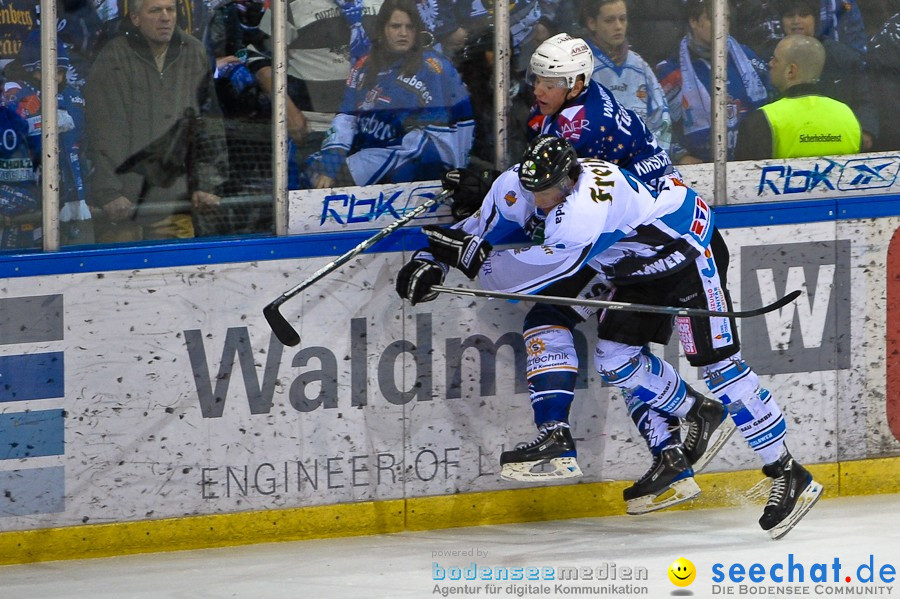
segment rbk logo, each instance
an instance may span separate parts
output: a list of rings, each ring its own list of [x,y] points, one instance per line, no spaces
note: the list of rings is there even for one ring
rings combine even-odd
[[[897,174],[896,161],[889,161],[880,164],[870,165],[865,163],[853,165],[849,163],[845,168],[845,174],[852,177],[849,183],[850,186],[857,187],[865,186],[872,187],[878,187],[892,184]],[[891,166],[895,167],[892,172]]]

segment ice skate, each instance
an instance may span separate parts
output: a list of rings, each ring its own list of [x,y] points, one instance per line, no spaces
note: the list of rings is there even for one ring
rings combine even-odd
[[[540,425],[538,437],[533,442],[520,444],[513,450],[502,452],[500,460],[502,466],[500,476],[505,479],[523,482],[546,480],[558,480],[578,477],[583,474],[576,461],[575,444],[567,423],[553,421]],[[553,471],[532,470],[548,464],[553,467]]]
[[[788,453],[774,463],[763,466],[763,473],[772,480],[769,498],[759,523],[763,530],[768,531],[773,539],[779,539],[785,536],[814,505],[823,492],[823,486],[815,481],[810,472],[794,460]]]
[[[659,455],[654,456],[653,464],[646,474],[634,484],[624,490],[623,495],[626,502],[626,512],[631,515],[638,515],[667,508],[687,501],[700,494],[700,490],[693,478],[693,471],[681,447],[673,446],[662,450]]]
[[[709,462],[727,442],[736,429],[734,422],[729,418],[725,407],[720,401],[706,397],[698,393],[691,387],[687,386],[688,394],[695,398],[695,402],[685,418],[688,428],[684,445],[684,454],[695,473],[703,469]]]

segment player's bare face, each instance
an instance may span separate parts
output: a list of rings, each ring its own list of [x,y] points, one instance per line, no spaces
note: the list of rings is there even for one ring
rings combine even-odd
[[[544,115],[551,115],[556,113],[563,105],[567,98],[568,90],[565,79],[560,77],[548,77],[536,76],[534,83],[534,91],[535,99],[540,111]]]
[[[386,45],[388,50],[393,53],[399,53],[408,51],[413,47],[416,35],[416,31],[409,15],[403,11],[395,10],[386,25],[384,33]]]
[[[140,32],[152,48],[158,49],[168,45],[174,35],[177,15],[176,0],[144,0],[139,11],[130,15],[133,25],[138,28]]]
[[[535,203],[543,212],[548,213],[554,208],[560,204],[565,200],[566,195],[563,189],[558,186],[554,186],[546,190],[534,192]]]
[[[587,25],[594,35],[594,40],[603,50],[607,51],[619,48],[625,41],[627,29],[627,9],[624,0],[601,6],[595,18],[587,18]]]
[[[782,25],[786,35],[793,34],[811,36],[815,36],[815,16],[811,14],[801,14],[795,13],[784,15],[782,18]]]

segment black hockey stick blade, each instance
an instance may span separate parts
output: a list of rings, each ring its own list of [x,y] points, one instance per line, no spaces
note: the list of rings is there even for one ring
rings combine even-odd
[[[265,306],[262,312],[270,327],[280,341],[287,346],[297,346],[300,342],[300,336],[279,311],[280,305],[287,301],[368,249],[404,225],[425,212],[433,206],[442,202],[453,195],[450,190],[444,190],[428,199],[382,229],[372,236],[327,264]]]
[[[280,303],[272,302],[264,307],[263,314],[275,336],[283,345],[292,347],[300,344],[300,337],[297,332],[284,317],[279,310]]]
[[[757,309],[745,311],[713,311],[704,309],[669,306],[660,306],[644,304],[599,300],[490,291],[468,288],[456,288],[439,285],[433,285],[431,289],[438,292],[466,296],[471,296],[532,302],[558,305],[583,306],[614,310],[637,312],[669,314],[683,316],[739,318],[748,318],[758,316],[776,310],[793,301],[800,295],[801,291],[796,290],[768,305]]]

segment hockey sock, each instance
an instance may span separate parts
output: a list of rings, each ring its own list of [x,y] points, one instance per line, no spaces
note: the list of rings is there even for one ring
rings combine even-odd
[[[684,418],[693,405],[694,399],[688,395],[685,383],[671,365],[653,354],[648,349],[600,339],[597,344],[594,357],[595,367],[603,380],[624,390],[663,414]]]
[[[724,403],[737,427],[749,445],[766,465],[776,461],[783,455],[786,430],[786,423],[779,407],[768,390],[760,388],[758,376],[738,354],[730,359],[705,367],[706,383],[712,393]]]
[[[539,426],[544,423],[552,421],[568,422],[569,409],[574,398],[578,367],[577,356],[571,331],[564,326],[546,325],[531,328],[525,331],[524,336],[527,353],[526,375],[528,380],[535,423]]]
[[[553,421],[568,422],[569,410],[574,397],[574,389],[576,381],[576,374],[567,372],[554,372],[537,375],[529,381],[529,387],[535,424],[539,426],[544,423]]]
[[[678,418],[668,417],[652,409],[646,403],[625,391],[625,400],[629,415],[653,455],[657,455],[667,447],[681,443]]]

